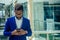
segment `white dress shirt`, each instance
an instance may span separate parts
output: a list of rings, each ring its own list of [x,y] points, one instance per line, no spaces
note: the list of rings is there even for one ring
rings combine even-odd
[[[18,19],[15,17],[16,25],[18,29],[21,28],[22,23],[23,19],[24,18]]]

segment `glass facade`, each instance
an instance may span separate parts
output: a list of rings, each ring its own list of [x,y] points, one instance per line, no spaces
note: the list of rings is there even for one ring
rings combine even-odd
[[[59,36],[60,37],[59,29],[60,30],[60,12],[59,9],[60,9],[60,6],[59,5],[60,5],[60,3],[57,2],[57,3],[52,3],[50,4],[49,2],[35,2],[35,3],[33,3],[33,21],[34,21],[34,32],[35,32],[35,40],[60,40]],[[58,30],[56,31],[56,30]],[[35,3],[36,3],[36,4]],[[35,4],[35,5],[34,5]],[[56,33],[55,33],[56,32]],[[40,34],[39,34],[40,33]]]

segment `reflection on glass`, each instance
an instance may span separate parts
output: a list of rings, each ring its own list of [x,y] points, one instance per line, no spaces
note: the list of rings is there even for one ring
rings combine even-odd
[[[60,30],[60,23],[59,25],[60,21],[60,5],[59,7],[60,3],[56,3],[53,5],[57,5],[58,6],[54,6],[54,15],[55,13],[54,18],[55,23],[56,21],[55,26],[55,30]]]
[[[47,39],[47,35],[45,34],[35,34],[35,40],[46,40]]]
[[[33,2],[33,7],[32,5],[33,9],[32,7],[33,13],[32,15],[34,16],[32,18],[34,19],[32,20],[34,23],[34,31],[41,31],[45,30],[44,27],[44,13],[43,2]]]

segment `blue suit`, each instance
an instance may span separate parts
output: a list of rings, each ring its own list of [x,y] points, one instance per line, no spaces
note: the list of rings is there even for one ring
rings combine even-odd
[[[13,17],[8,18],[6,23],[5,26],[4,32],[4,36],[9,36],[9,40],[26,40],[26,36],[31,36],[32,34],[31,27],[30,29],[30,24],[29,20],[23,17],[23,21],[21,27],[21,29],[29,31],[28,32],[28,33],[24,35],[16,36],[11,35],[11,32],[15,30],[17,28],[15,20],[15,16]]]

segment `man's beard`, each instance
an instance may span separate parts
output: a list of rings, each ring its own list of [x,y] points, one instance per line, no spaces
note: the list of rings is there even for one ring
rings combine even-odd
[[[18,20],[22,18],[22,15],[21,17],[17,17],[16,15],[16,17]]]

